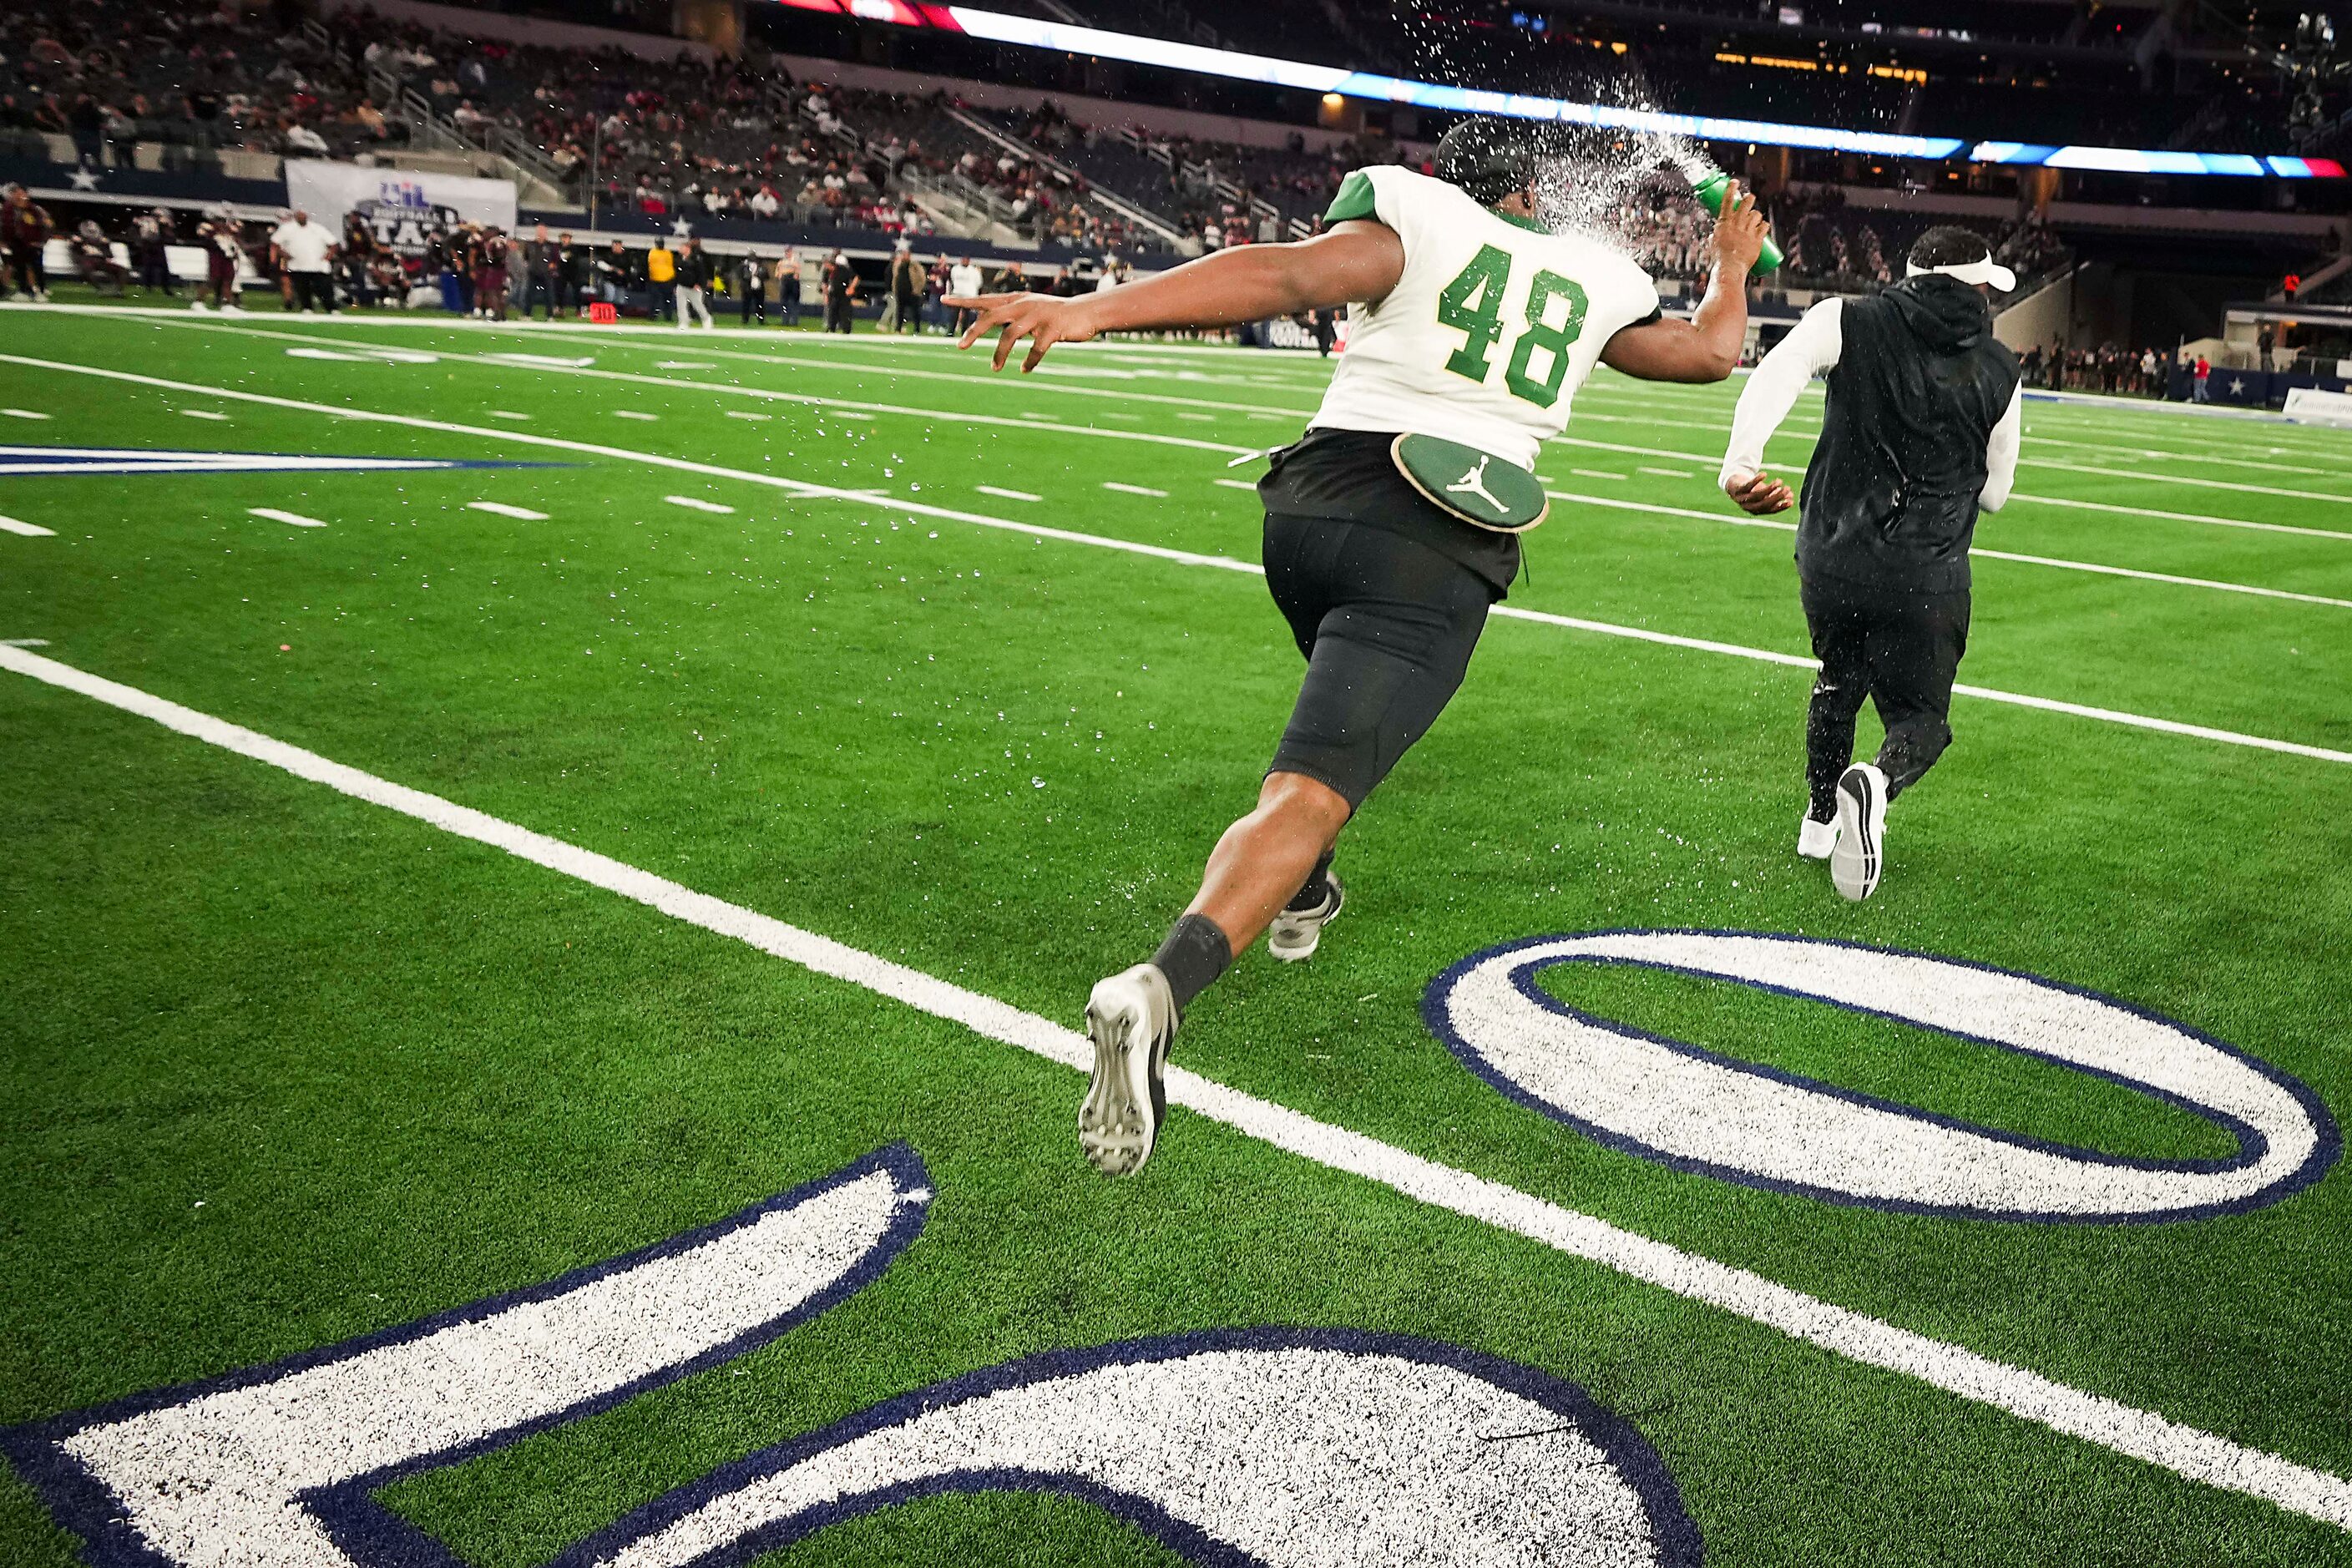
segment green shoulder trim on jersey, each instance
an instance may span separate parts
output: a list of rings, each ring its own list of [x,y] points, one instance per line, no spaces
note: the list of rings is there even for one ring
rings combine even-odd
[[[1377,217],[1374,188],[1366,171],[1357,170],[1349,174],[1323,217],[1327,226],[1345,221]]]
[[[1552,233],[1548,225],[1532,216],[1507,213],[1490,206],[1488,211],[1494,216],[1507,223],[1538,233],[1549,235]]]

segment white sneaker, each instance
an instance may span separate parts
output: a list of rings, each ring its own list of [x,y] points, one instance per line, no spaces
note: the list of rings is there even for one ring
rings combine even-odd
[[[1311,957],[1318,947],[1321,930],[1338,917],[1344,905],[1344,889],[1337,876],[1327,870],[1325,874],[1329,891],[1322,903],[1308,911],[1286,909],[1276,915],[1269,928],[1268,949],[1271,957],[1285,963],[1302,962]]]
[[[1844,772],[1838,784],[1838,839],[1830,858],[1831,879],[1841,896],[1855,902],[1870,897],[1880,881],[1883,859],[1883,836],[1887,784],[1883,772],[1872,763],[1856,763]]]
[[[1153,1152],[1159,1128],[1165,1116],[1164,1066],[1179,1018],[1167,977],[1153,964],[1143,963],[1096,984],[1087,1007],[1087,1028],[1095,1053],[1089,1086],[1078,1115],[1079,1142],[1087,1161],[1105,1175],[1124,1176],[1139,1171]]]
[[[1815,860],[1828,859],[1840,838],[1839,823],[1834,817],[1828,821],[1816,821],[1808,815],[1801,822],[1797,851],[1801,858]]]
[[[204,300],[195,300],[191,301],[188,308],[193,311],[199,312],[207,312],[212,309]]]

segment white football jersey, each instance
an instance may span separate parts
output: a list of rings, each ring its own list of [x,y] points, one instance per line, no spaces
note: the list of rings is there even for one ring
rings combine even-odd
[[[1328,216],[1330,221],[1372,217],[1397,232],[1406,258],[1401,280],[1383,300],[1352,305],[1346,348],[1313,426],[1423,434],[1465,444],[1530,468],[1544,439],[1558,435],[1568,422],[1572,399],[1616,331],[1654,316],[1659,308],[1654,283],[1634,261],[1594,239],[1552,231],[1487,210],[1457,186],[1400,166],[1374,166],[1350,173]]]

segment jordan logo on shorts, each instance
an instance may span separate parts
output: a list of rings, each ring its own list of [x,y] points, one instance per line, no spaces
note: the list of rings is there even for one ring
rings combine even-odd
[[[1491,457],[1482,455],[1475,466],[1458,481],[1444,488],[1449,494],[1467,493],[1475,495],[1486,502],[1498,516],[1507,516],[1510,509],[1486,487],[1484,476]]]

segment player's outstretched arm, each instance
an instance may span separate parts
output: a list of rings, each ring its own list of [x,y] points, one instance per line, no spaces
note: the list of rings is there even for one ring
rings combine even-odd
[[[1709,245],[1714,260],[1708,290],[1690,321],[1669,318],[1619,330],[1602,349],[1601,361],[1626,374],[1656,381],[1704,383],[1726,380],[1738,366],[1747,332],[1746,279],[1761,249],[1767,227],[1751,195],[1743,193],[1735,181],[1728,189]]]
[[[1068,299],[1035,294],[946,299],[948,308],[978,312],[958,343],[966,350],[992,331],[998,336],[992,366],[1003,369],[1018,342],[1031,342],[1021,369],[1033,371],[1055,343],[1087,341],[1105,331],[1221,327],[1386,297],[1403,274],[1402,241],[1384,223],[1353,219],[1306,242],[1231,247],[1117,289]]]

